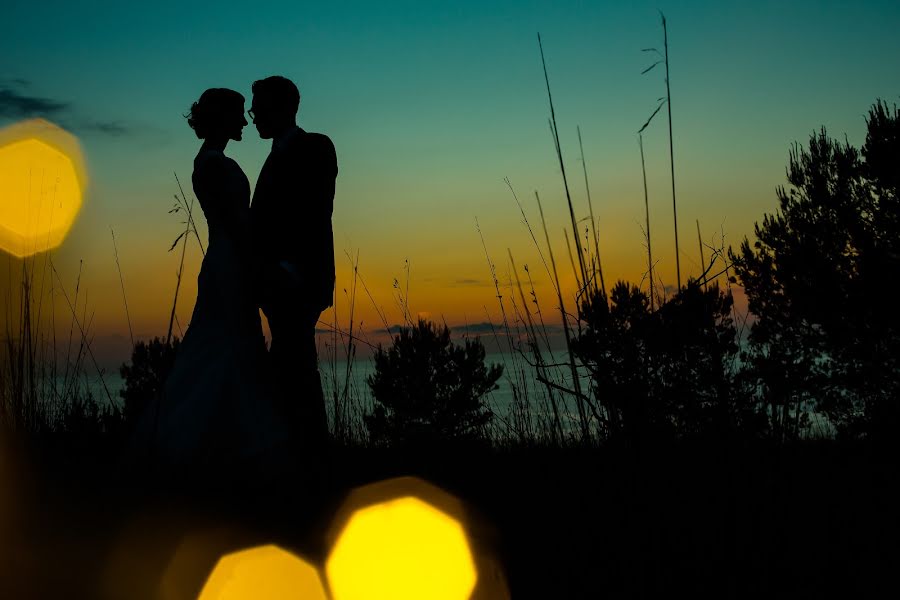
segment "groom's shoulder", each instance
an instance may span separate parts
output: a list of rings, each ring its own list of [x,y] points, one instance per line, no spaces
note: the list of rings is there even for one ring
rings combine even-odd
[[[316,132],[307,132],[305,136],[307,146],[315,150],[333,153],[335,152],[334,145],[330,137],[325,134]]]
[[[334,145],[330,137],[324,134],[315,132],[307,132],[303,135],[298,137],[298,141],[302,141],[298,145],[298,149],[304,156],[336,164],[336,153]]]

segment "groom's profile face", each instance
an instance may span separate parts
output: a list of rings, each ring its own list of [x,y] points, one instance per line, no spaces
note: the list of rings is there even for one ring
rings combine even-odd
[[[269,139],[274,136],[273,125],[273,112],[271,104],[258,94],[254,94],[249,113],[259,134],[262,139]]]

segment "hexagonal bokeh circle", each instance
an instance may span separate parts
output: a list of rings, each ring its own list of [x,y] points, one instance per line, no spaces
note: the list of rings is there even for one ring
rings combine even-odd
[[[266,545],[228,554],[220,559],[204,585],[198,600],[240,600],[260,598],[295,598],[307,600],[326,600],[327,596],[318,569],[295,555],[275,545]]]
[[[478,578],[475,562],[462,521],[463,512],[460,503],[441,490],[412,478],[400,478],[358,490],[346,501],[332,533],[331,551],[326,562],[326,577],[334,600],[379,599],[404,599],[467,600],[471,595]]]
[[[24,257],[55,248],[64,240],[80,210],[87,181],[82,154],[76,138],[64,130],[43,119],[33,119],[0,130],[0,249],[17,257]]]

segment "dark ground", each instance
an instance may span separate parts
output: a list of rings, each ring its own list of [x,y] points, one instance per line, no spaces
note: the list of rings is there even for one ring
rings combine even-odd
[[[334,454],[329,483],[310,495],[308,482],[283,474],[267,481],[263,475],[212,485],[196,475],[178,483],[156,479],[148,472],[117,468],[114,448],[87,450],[67,440],[41,444],[40,451],[9,441],[0,450],[0,598],[194,598],[219,554],[273,541],[313,560],[325,560],[327,529],[345,493],[353,487],[400,475],[418,475],[460,498],[469,509],[481,550],[495,555],[504,570],[512,598],[615,598],[683,596],[725,598],[872,597],[896,594],[900,569],[898,469],[890,454],[861,445],[811,441],[791,447],[714,448],[681,446],[647,452],[642,458],[626,451],[528,449],[455,452],[340,450]],[[166,567],[179,544],[184,548],[179,570]]]

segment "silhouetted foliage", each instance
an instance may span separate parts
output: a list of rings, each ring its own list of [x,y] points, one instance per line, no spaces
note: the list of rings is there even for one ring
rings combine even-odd
[[[498,387],[496,383],[502,375],[503,366],[493,365],[489,368],[485,366],[485,349],[478,338],[465,340],[463,346],[451,343],[449,329],[420,319],[415,327],[405,328],[393,340],[391,347],[386,350],[379,345],[374,356],[375,373],[366,378],[374,399],[374,411],[363,418],[373,444],[419,445],[437,442],[480,440],[484,437],[484,429],[494,415],[483,403],[483,396]]]
[[[612,289],[610,303],[595,289],[579,306],[580,331],[572,344],[573,351],[591,373],[593,393],[607,415],[609,437],[637,445],[652,444],[682,438],[731,436],[740,429],[747,432],[758,428],[752,405],[734,384],[735,360],[738,349],[731,315],[732,296],[721,292],[715,283],[704,291],[693,279],[687,286],[654,312],[649,311],[649,298],[638,288],[620,280]]]
[[[181,341],[176,336],[168,346],[162,338],[155,337],[148,342],[138,341],[134,346],[130,364],[123,364],[120,368],[120,374],[124,381],[124,388],[118,393],[123,400],[123,415],[127,424],[134,425],[151,399],[160,392],[168,374],[171,370]]]
[[[102,399],[98,400],[89,390],[82,393],[76,393],[71,395],[61,408],[61,413],[56,424],[56,430],[73,437],[85,440],[90,440],[106,434],[114,434],[118,433],[123,422],[123,412],[121,408]]]
[[[808,149],[795,144],[790,153],[787,178],[791,188],[777,188],[781,214],[766,215],[761,227],[756,223],[753,249],[745,237],[739,256],[728,250],[736,271],[732,281],[740,281],[749,297],[749,309],[758,319],[751,330],[748,377],[757,379],[769,408],[774,430],[784,436],[795,436],[801,426],[796,422],[803,402],[813,402],[829,417],[840,435],[890,437],[900,424],[897,395],[900,390],[900,325],[891,292],[892,281],[900,271],[900,206],[897,195],[900,176],[900,113],[895,106],[892,112],[880,100],[869,110],[867,139],[862,151],[828,138],[824,128],[810,138]]]

